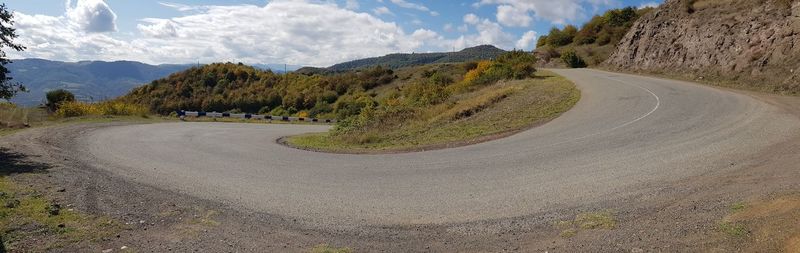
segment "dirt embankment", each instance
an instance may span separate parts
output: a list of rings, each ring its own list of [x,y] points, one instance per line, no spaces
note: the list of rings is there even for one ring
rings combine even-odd
[[[621,41],[616,52],[605,62],[610,69],[677,76],[716,83],[726,86],[787,94],[800,94],[800,1],[796,0],[668,0],[660,8],[642,17]]]

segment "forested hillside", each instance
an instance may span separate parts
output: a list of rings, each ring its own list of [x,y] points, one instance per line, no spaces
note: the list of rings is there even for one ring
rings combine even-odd
[[[619,9],[612,9],[603,14],[594,17],[580,28],[570,25],[565,26],[563,29],[552,28],[547,35],[540,36],[537,42],[537,48],[535,51],[541,63],[547,65],[561,65],[563,63],[560,57],[565,54],[570,52],[574,52],[586,62],[590,65],[596,65],[605,61],[614,50],[616,46],[627,33],[633,25],[635,21],[645,14],[653,10],[653,8],[648,8],[638,9],[630,7]]]
[[[328,71],[331,72],[338,72],[377,66],[381,66],[393,69],[404,67],[417,66],[435,63],[458,63],[472,61],[494,59],[506,51],[490,45],[483,45],[474,47],[467,48],[457,52],[418,53],[406,54],[392,54],[380,57],[366,58],[342,63],[331,66],[327,68],[307,68],[299,70],[300,72],[311,73],[316,73]]]
[[[222,112],[231,111],[270,113],[274,115],[288,115],[302,112],[315,116],[350,110],[349,106],[365,96],[364,91],[390,82],[396,78],[392,70],[376,67],[365,70],[331,75],[319,75],[309,76],[295,73],[277,74],[270,71],[263,71],[243,64],[219,63],[194,68],[157,80],[136,89],[120,99],[147,106],[154,112],[165,114],[178,110],[197,110]],[[345,99],[339,98],[348,95]]]
[[[362,113],[363,108],[380,104],[381,99],[388,97],[427,104],[437,103],[451,94],[473,86],[488,84],[505,79],[519,79],[531,76],[534,70],[532,66],[533,56],[528,53],[517,51],[500,56],[497,61],[484,61],[461,64],[432,64],[393,70],[379,66],[333,74],[322,74],[310,75],[294,73],[279,74],[261,70],[241,64],[221,63],[192,68],[149,83],[134,90],[119,100],[146,106],[155,113],[166,114],[179,110],[195,110],[225,112],[244,112],[277,115],[295,115],[343,119]]]

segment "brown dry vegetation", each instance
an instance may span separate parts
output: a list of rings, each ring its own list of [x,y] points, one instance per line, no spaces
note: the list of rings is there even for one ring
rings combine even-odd
[[[719,222],[718,230],[720,236],[727,237],[727,240],[740,244],[744,252],[800,252],[800,204],[800,194],[793,194],[735,204],[731,208],[731,213]]]

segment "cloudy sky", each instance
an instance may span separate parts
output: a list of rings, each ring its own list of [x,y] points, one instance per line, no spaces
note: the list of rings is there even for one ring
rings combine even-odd
[[[504,49],[534,49],[536,38],[553,27],[562,27],[566,24],[581,24],[596,14],[611,8],[630,6],[640,7],[656,5],[663,0],[441,0],[432,1],[412,0],[170,0],[66,0],[6,0],[7,7],[14,11],[20,42],[28,48],[24,53],[8,52],[12,58],[39,58],[68,61],[93,60],[134,60],[153,64],[231,61],[249,63],[284,63],[296,65],[327,66],[344,61],[399,52],[452,51],[483,44],[492,44]]]

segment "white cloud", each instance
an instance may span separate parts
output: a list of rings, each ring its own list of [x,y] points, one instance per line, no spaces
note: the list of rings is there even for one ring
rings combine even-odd
[[[181,15],[171,18],[141,18],[134,31],[124,33],[98,32],[110,30],[107,24],[103,30],[97,20],[113,20],[113,10],[100,0],[81,0],[74,7],[70,6],[62,16],[32,15],[16,12],[15,20],[19,35],[18,42],[29,48],[23,52],[8,52],[12,58],[28,58],[33,57],[68,61],[91,60],[132,60],[150,63],[179,63],[228,61],[250,63],[282,63],[317,66],[327,66],[344,61],[399,52],[450,50],[490,43],[507,50],[526,43],[528,37],[521,38],[504,31],[502,24],[470,14],[464,16],[464,24],[448,26],[450,31],[455,30],[464,34],[457,38],[446,38],[427,27],[408,33],[396,23],[382,20],[375,15],[393,15],[388,8],[376,8],[370,13],[358,13],[330,1],[273,0],[261,5],[193,6],[162,3],[162,6],[179,10]],[[90,15],[80,9],[99,10]]]
[[[655,2],[649,2],[645,3],[642,3],[639,7],[638,5],[638,9],[648,8],[649,7],[656,8],[661,5],[660,4]]]
[[[466,14],[463,18],[463,21],[468,24],[474,25],[478,23],[480,19],[478,16],[472,13],[468,13],[470,14]]]
[[[204,8],[201,6],[193,6],[169,2],[158,2],[160,5],[172,8],[176,10],[185,12],[188,11],[192,11],[201,10]]]
[[[443,26],[443,31],[448,32],[453,32],[454,30],[453,25],[452,23],[448,23]]]
[[[77,0],[73,7],[71,0],[66,2],[66,16],[70,21],[72,23],[78,26],[85,31],[90,32],[112,32],[116,31],[116,15],[103,0]]]
[[[360,8],[360,5],[358,1],[356,0],[347,0],[346,2],[346,6],[345,8],[352,10],[356,10]]]
[[[506,26],[526,27],[530,25],[532,18],[528,14],[526,10],[522,9],[516,8],[510,5],[499,5],[497,8],[497,12],[496,16],[498,22]]]
[[[529,16],[531,12],[535,18],[546,20],[555,24],[565,24],[569,22],[573,22],[587,16],[586,11],[583,6],[587,4],[596,9],[601,6],[614,6],[619,5],[618,0],[481,0],[472,5],[476,8],[487,5],[511,6],[509,7],[498,8],[497,16],[499,22],[504,25],[511,26],[524,26],[521,24],[529,23],[532,18]]]
[[[394,15],[387,7],[383,6],[379,7],[376,8],[372,10],[375,15]]]
[[[109,33],[95,33],[90,31],[103,30],[93,26],[89,29],[82,29],[86,23],[81,19],[73,19],[70,13],[77,13],[73,7],[63,16],[28,15],[17,11],[16,18],[20,43],[28,47],[25,52],[13,53],[12,57],[20,58],[37,57],[58,60],[134,60],[152,63],[181,63],[194,62],[239,61],[247,63],[269,63],[273,62],[325,66],[344,61],[398,52],[409,52],[421,49],[438,49],[448,41],[430,30],[418,30],[411,34],[406,34],[400,26],[392,22],[386,22],[366,13],[358,13],[339,7],[333,3],[275,0],[263,5],[206,6],[184,10],[193,10],[182,16],[168,19],[154,18],[142,19],[137,27],[141,36],[123,39],[118,38]],[[108,5],[82,5],[77,6],[104,6]],[[108,7],[108,13],[114,13]]]
[[[477,34],[471,34],[463,35],[452,41],[453,45],[457,48],[462,48],[488,44],[494,45],[506,49],[511,49],[515,46],[517,42],[512,34],[505,32],[500,24],[493,22],[488,19],[482,19],[473,14],[468,14],[463,17],[465,23],[474,25]]]
[[[175,25],[171,20],[156,19],[152,20],[150,19],[146,19],[142,21],[148,24],[138,24],[137,29],[142,32],[145,36],[151,37],[162,38],[177,37],[177,31]]]
[[[421,11],[428,12],[432,16],[437,16],[440,14],[439,13],[435,11],[431,11],[428,7],[421,4],[413,3],[409,2],[405,0],[390,0],[391,2],[400,7],[410,9],[415,9]]]
[[[529,31],[525,33],[524,33],[520,39],[516,42],[516,48],[519,49],[524,50],[528,50],[532,49],[531,44],[536,40],[537,34],[535,31]]]

